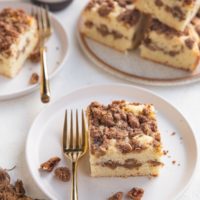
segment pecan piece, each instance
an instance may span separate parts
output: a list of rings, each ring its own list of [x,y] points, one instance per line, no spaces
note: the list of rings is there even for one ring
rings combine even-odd
[[[58,157],[53,157],[51,158],[47,161],[45,162],[40,165],[40,169],[44,171],[51,172],[54,168],[60,161],[61,159]]]
[[[67,182],[70,180],[71,175],[70,174],[70,170],[66,167],[60,167],[56,169],[54,173],[55,175],[60,181]]]
[[[34,84],[38,83],[39,79],[39,75],[37,73],[33,73],[31,76],[30,81],[29,79],[29,84],[33,85]]]
[[[127,196],[129,199],[136,200],[141,200],[142,196],[143,198],[144,190],[141,188],[137,188],[136,187],[132,188],[127,194]]]

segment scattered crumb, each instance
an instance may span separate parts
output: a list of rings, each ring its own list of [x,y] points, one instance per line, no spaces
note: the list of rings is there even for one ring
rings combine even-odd
[[[180,136],[180,140],[183,140],[182,136],[181,138]]]
[[[175,132],[173,132],[172,131],[171,136],[173,136],[177,133]]]
[[[37,73],[33,73],[30,78],[29,83],[31,85],[38,83],[39,79],[39,75]]]
[[[116,193],[112,196],[107,199],[109,200],[122,200],[123,194],[122,192],[118,192]]]
[[[173,159],[172,164],[176,164],[176,161],[174,160]]]
[[[180,163],[178,163],[178,166],[180,166]]]
[[[51,172],[54,168],[60,161],[61,159],[58,157],[53,157],[51,158],[47,161],[45,162],[40,165],[40,169],[44,171]]]
[[[60,61],[57,61],[56,64],[59,65],[60,65]]]
[[[60,49],[57,45],[56,50],[60,50]]]
[[[163,150],[163,155],[166,155],[170,152],[168,150]]]
[[[57,168],[54,172],[54,173],[57,179],[58,178],[60,181],[67,182],[69,181],[71,176],[70,171],[67,167],[61,167]]]
[[[166,157],[171,158],[171,156],[169,155]]]
[[[144,192],[145,191],[141,188],[137,188],[135,187],[131,189],[127,194],[127,198],[131,199],[132,200],[141,200],[143,196]]]

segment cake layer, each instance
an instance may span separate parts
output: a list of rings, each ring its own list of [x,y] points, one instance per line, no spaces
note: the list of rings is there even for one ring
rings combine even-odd
[[[139,11],[135,10],[135,7],[132,1],[124,1],[124,4],[122,4],[123,1],[111,0],[101,0],[103,1],[92,0],[88,5],[84,11],[81,17],[81,32],[87,36],[103,44],[111,47],[116,49],[120,51],[125,51],[129,49],[133,49],[138,43],[141,34],[137,34],[140,30],[143,17]]]
[[[153,166],[152,164],[147,163],[140,166],[139,166],[132,168],[128,169],[128,168],[121,167],[117,167],[113,169],[113,168],[107,166],[97,165],[92,165],[91,168],[91,176],[96,177],[121,177],[138,176],[158,176],[159,172],[160,169],[162,165]]]
[[[0,14],[0,40],[2,41],[0,45],[0,74],[9,77],[15,77],[18,72],[22,67],[25,61],[28,57],[35,47],[38,41],[37,23],[35,19],[27,14],[22,10],[4,9]]]
[[[200,54],[198,46],[199,38],[192,24],[189,24],[186,29],[182,32],[172,29],[156,20],[152,20],[150,24],[149,28],[145,35],[144,41],[140,47],[142,57],[153,61],[171,66],[177,68],[184,69],[190,71],[194,71],[199,64]]]
[[[139,168],[146,165],[150,165],[158,163],[160,168],[161,163],[160,159],[162,155],[162,148],[160,140],[160,134],[157,127],[154,108],[153,105],[148,104],[130,103],[123,101],[116,101],[107,106],[102,105],[96,102],[94,102],[89,106],[87,111],[89,126],[89,132],[90,140],[89,138],[90,161],[91,171],[93,176],[99,176],[95,174],[96,167],[110,168],[114,171],[118,169],[123,173],[121,168],[126,169],[133,172],[128,172],[128,174],[133,176],[139,174],[140,170],[135,173],[135,167]],[[142,171],[141,175],[151,175],[150,171],[145,174]],[[103,170],[100,176],[107,176],[107,174],[103,175]],[[121,173],[119,176],[123,176]],[[124,176],[127,176],[125,173]]]
[[[182,31],[183,31],[193,18],[196,14],[200,6],[200,1],[198,0],[186,1],[188,0],[181,0],[177,1],[171,0],[143,0],[136,0],[135,2],[136,8],[142,12],[149,14],[150,14],[157,19],[163,23],[177,30]]]

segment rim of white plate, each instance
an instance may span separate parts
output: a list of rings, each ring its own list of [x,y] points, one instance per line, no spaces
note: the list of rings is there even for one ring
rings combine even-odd
[[[172,104],[159,95],[153,92],[152,91],[141,87],[124,84],[113,83],[109,84],[95,84],[91,86],[88,86],[80,87],[73,91],[63,96],[53,103],[49,105],[40,112],[34,120],[29,130],[29,132],[26,139],[25,152],[26,161],[28,168],[29,171],[32,177],[36,184],[45,195],[51,198],[52,198],[46,191],[42,184],[40,184],[39,180],[34,176],[31,168],[28,154],[29,150],[29,142],[32,128],[34,127],[38,120],[41,114],[42,116],[49,108],[50,107],[54,107],[58,102],[62,102],[67,96],[73,95],[73,93],[76,93],[83,90],[90,89],[98,87],[110,87],[108,86],[117,87],[134,88],[134,89],[142,91],[149,94],[156,98],[158,98],[162,101],[170,106],[187,122],[188,126],[190,129],[192,134],[191,135],[192,138],[194,143],[194,148],[196,153],[195,158],[195,163],[193,169],[193,171],[187,183],[183,188],[175,197],[175,199],[179,199],[188,188],[191,183],[193,179],[197,169],[198,159],[198,147],[196,137],[194,133],[193,129],[188,122],[184,115]]]
[[[69,42],[67,33],[64,28],[64,27],[57,18],[52,12],[49,12],[51,17],[51,20],[53,20],[57,27],[58,25],[60,29],[61,29],[64,34],[63,35],[63,39],[65,40],[66,46],[66,47],[63,52],[63,56],[59,65],[49,76],[49,79],[51,79],[55,77],[58,73],[59,72],[63,69],[65,63],[68,58],[69,54]],[[36,83],[38,84],[28,86],[24,89],[19,90],[13,93],[5,94],[0,94],[0,101],[5,100],[12,99],[23,96],[27,94],[29,94],[34,91],[39,87],[39,83]],[[11,7],[15,7],[17,5],[15,4],[21,5],[26,7],[33,6],[38,6],[25,2],[15,2],[14,1],[15,6],[10,5]],[[3,0],[5,1],[0,2],[0,6],[1,4],[5,4],[14,3],[11,0],[7,1]]]

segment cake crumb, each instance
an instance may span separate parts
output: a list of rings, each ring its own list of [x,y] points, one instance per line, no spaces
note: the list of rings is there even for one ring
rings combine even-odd
[[[127,198],[129,198],[131,200],[141,200],[143,196],[144,192],[145,191],[141,188],[140,188],[135,187],[131,189],[127,194]]]
[[[176,135],[176,132],[172,132],[171,135],[172,136]]]
[[[54,171],[55,177],[59,179],[60,181],[67,182],[69,181],[71,176],[70,171],[67,167],[60,167],[58,168]]]
[[[116,193],[112,196],[107,199],[109,200],[122,200],[123,194],[123,192],[118,192]]]
[[[173,159],[172,164],[176,164],[176,160],[174,160]]]
[[[39,79],[39,75],[37,73],[33,73],[30,78],[29,83],[31,85],[38,83]]]
[[[163,150],[163,155],[166,155],[170,152],[168,150]]]
[[[61,159],[58,157],[53,157],[51,158],[47,161],[41,164],[40,166],[40,170],[49,172],[53,171],[54,167],[59,163]]]

